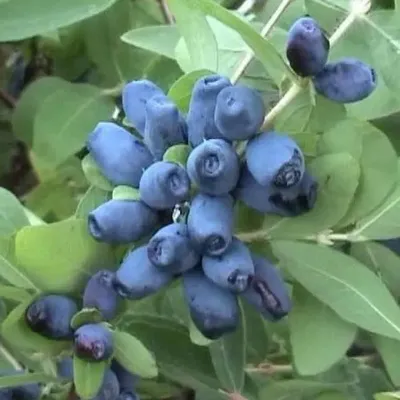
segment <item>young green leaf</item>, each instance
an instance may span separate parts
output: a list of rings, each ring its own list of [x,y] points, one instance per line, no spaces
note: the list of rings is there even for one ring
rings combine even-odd
[[[189,325],[189,330],[190,338],[192,342],[193,343],[200,346],[209,346],[212,342],[212,340],[205,337],[198,329],[191,319],[190,318]]]
[[[163,161],[168,161],[180,164],[184,167],[186,166],[186,163],[190,153],[190,146],[183,144],[179,144],[171,147],[166,151],[163,157]]]
[[[128,186],[122,185],[118,185],[120,186],[117,186],[113,189],[112,198],[118,200],[140,200],[140,194],[138,189]]]
[[[91,154],[87,154],[82,161],[82,168],[85,175],[90,184],[96,187],[105,191],[112,191],[114,187],[101,172]]]
[[[26,384],[39,383],[45,383],[56,382],[57,378],[39,372],[35,373],[27,373],[21,374],[16,371],[14,375],[0,376],[0,388],[8,388],[21,386]]]
[[[99,323],[103,321],[103,319],[102,315],[100,311],[94,308],[83,308],[83,309],[78,312],[78,313],[74,315],[71,321],[71,326],[74,330],[85,324],[94,323]]]
[[[391,339],[380,335],[372,335],[372,339],[385,365],[386,370],[391,380],[397,388],[400,384],[400,371],[398,367],[398,360],[400,356],[400,340]]]
[[[85,400],[92,399],[98,392],[102,384],[107,363],[105,362],[99,362],[95,363],[87,362],[78,358],[79,357],[73,356],[73,363],[74,381],[75,389],[79,397]]]
[[[111,193],[97,187],[93,185],[88,188],[88,189],[81,199],[78,205],[75,213],[75,217],[79,219],[79,218],[83,219],[87,218],[88,214],[97,207],[111,199]]]

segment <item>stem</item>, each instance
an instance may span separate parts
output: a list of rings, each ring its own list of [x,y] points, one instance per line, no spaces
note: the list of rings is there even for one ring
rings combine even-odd
[[[23,371],[24,369],[22,365],[19,362],[11,353],[5,346],[4,344],[0,342],[0,353],[3,357],[3,358],[7,360],[10,365],[12,365],[15,370],[19,371]]]
[[[261,37],[266,37],[270,32],[280,17],[293,0],[282,0],[280,4],[274,13],[264,26],[261,32]],[[238,81],[254,57],[254,53],[250,50],[245,56],[241,62],[236,70],[235,70],[231,79],[231,81],[234,85]]]
[[[162,14],[166,23],[169,24],[174,24],[174,18],[172,14],[169,9],[168,4],[167,6],[166,0],[157,0],[158,3]]]
[[[251,243],[255,241],[262,240],[266,240],[268,237],[268,233],[264,230],[258,230],[260,231],[248,232],[240,233],[236,234],[236,237],[243,242],[247,243]]]

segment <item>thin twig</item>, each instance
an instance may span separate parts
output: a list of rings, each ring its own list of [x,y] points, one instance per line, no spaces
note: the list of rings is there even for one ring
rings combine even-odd
[[[0,98],[8,108],[12,109],[15,108],[16,104],[16,101],[13,96],[12,96],[2,89],[0,89]]]
[[[157,0],[158,3],[161,11],[163,15],[164,19],[167,24],[174,24],[175,22],[175,20],[171,12],[170,11],[168,6],[166,0]]]
[[[261,32],[261,36],[265,37],[268,35],[283,13],[293,0],[283,0],[278,7],[274,13],[264,26]],[[235,70],[231,79],[232,83],[236,83],[241,77],[252,60],[255,54],[250,50],[245,56],[241,62],[236,70]]]

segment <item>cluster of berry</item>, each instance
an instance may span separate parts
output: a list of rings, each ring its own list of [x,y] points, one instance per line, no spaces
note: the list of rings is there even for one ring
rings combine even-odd
[[[313,83],[317,92],[323,96],[333,101],[341,103],[350,103],[357,102],[369,96],[373,91],[377,84],[377,79],[375,70],[368,65],[353,57],[349,57],[343,58],[335,62],[327,63],[330,48],[330,44],[318,23],[310,17],[304,17],[297,20],[292,26],[289,31],[289,37],[287,43],[286,53],[291,67],[299,76],[306,77],[312,77]]]

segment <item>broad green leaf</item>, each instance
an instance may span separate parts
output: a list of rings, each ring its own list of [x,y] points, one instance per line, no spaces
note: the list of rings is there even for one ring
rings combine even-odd
[[[51,355],[56,355],[71,346],[69,341],[56,341],[48,339],[32,331],[26,323],[25,318],[25,311],[31,302],[33,300],[29,300],[22,303],[13,309],[2,323],[1,328],[1,334],[4,339],[15,346],[19,349],[26,349],[31,351],[40,352]]]
[[[238,33],[254,53],[256,58],[260,60],[268,72],[273,78],[278,85],[282,77],[286,75],[290,77],[294,80],[296,79],[289,68],[273,45],[267,40],[259,35],[255,29],[245,21],[216,3],[212,0],[184,0],[192,9],[195,8],[203,13],[216,19]],[[204,65],[204,68],[210,68],[210,65]]]
[[[287,241],[276,241],[271,243],[274,253],[280,260],[286,270],[302,285],[319,300],[330,307],[342,318],[347,321],[355,324],[366,330],[392,338],[400,340],[400,309],[386,287],[375,274],[362,264],[353,258],[333,249],[320,245]]]
[[[223,388],[229,392],[234,392],[239,393],[243,390],[245,376],[244,371],[246,363],[246,347],[247,337],[246,333],[247,329],[245,318],[241,318],[241,321],[234,333],[223,335],[220,339],[212,341],[209,347],[212,361],[218,378]],[[243,315],[242,309],[240,314]]]
[[[353,341],[357,332],[357,326],[342,319],[330,308],[325,304],[318,300],[299,285],[295,285],[293,295],[294,308],[289,315],[290,336],[294,361],[297,370],[300,375],[315,375],[328,369],[343,357]],[[310,353],[310,343],[312,343],[313,351]]]
[[[83,287],[91,273],[103,267],[108,268],[115,263],[114,256],[109,246],[95,241],[88,233],[86,220],[80,219],[71,219],[46,225],[27,227],[19,231],[16,237],[16,258],[20,267],[42,290],[58,292],[72,292]]]
[[[193,343],[200,346],[209,346],[212,342],[212,340],[205,337],[199,330],[193,322],[191,319],[189,322],[189,328],[190,338]]]
[[[73,360],[74,385],[78,396],[85,400],[92,399],[98,392],[102,384],[104,376],[105,371],[107,366],[106,362],[101,362],[93,363],[82,360],[75,356],[74,355]]]
[[[79,328],[81,326],[85,324],[92,323],[99,323],[103,321],[103,318],[101,313],[98,309],[94,308],[84,308],[79,311],[79,312],[75,314],[71,320],[70,324],[73,329],[75,330]]]
[[[55,2],[52,0],[33,0],[27,2],[23,0],[10,0],[4,3],[0,4],[0,42],[19,40],[52,31],[63,26],[66,26],[84,19],[101,12],[113,4],[116,0],[93,0],[88,4],[79,0],[71,0],[67,2]]]
[[[400,392],[389,392],[385,393],[378,393],[374,395],[374,399],[377,400],[393,400],[400,399]]]
[[[184,112],[188,112],[191,97],[194,84],[201,78],[208,75],[212,74],[213,72],[209,70],[206,69],[202,70],[197,70],[184,75],[176,81],[174,83],[170,89],[168,95],[174,102],[180,110]]]
[[[86,218],[90,212],[102,204],[111,199],[111,193],[95,186],[90,186],[86,193],[84,194],[79,203],[76,210],[75,215],[76,218]]]
[[[35,383],[45,383],[56,382],[57,378],[39,372],[35,373],[28,373],[22,374],[16,371],[14,375],[0,376],[0,388],[8,388],[22,386],[26,384]]]
[[[359,243],[353,243],[351,246],[350,255],[354,257],[372,270],[382,281],[388,288],[396,299],[400,299],[400,267],[399,269],[400,260],[399,256],[385,246],[379,243],[370,241]]]
[[[180,32],[184,39],[190,55],[192,62],[196,62],[196,64],[199,69],[203,68],[215,71],[218,67],[218,51],[216,39],[205,17],[201,11],[192,6],[192,1],[180,0],[167,0],[168,4],[176,20]]]
[[[112,194],[112,198],[118,200],[139,200],[140,198],[140,194],[138,189],[128,186],[123,185],[119,185],[114,188]]]
[[[88,181],[94,186],[105,191],[112,191],[114,187],[101,172],[91,154],[87,154],[82,161],[82,168],[85,175]]]
[[[269,238],[305,238],[332,227],[341,220],[349,208],[353,199],[358,183],[360,175],[360,171],[358,163],[350,154],[342,153],[329,154],[315,158],[309,166],[310,173],[315,177],[319,185],[317,195],[317,200],[314,208],[310,211],[297,217],[287,218],[271,215],[265,215],[263,219],[263,228],[260,230]]]
[[[138,338],[155,356],[161,373],[174,381],[178,380],[183,385],[194,388],[205,386],[217,389],[221,386],[215,375],[208,348],[191,343],[186,327],[169,318],[146,315],[134,314],[131,318],[127,319],[123,329]]]
[[[361,169],[360,181],[356,193],[355,198],[346,216],[340,223],[340,226],[345,226],[353,223],[371,212],[383,201],[395,184],[397,177],[397,156],[390,142],[384,134],[367,122],[358,121],[354,119],[348,119],[337,125],[323,135],[319,143],[319,150],[320,154],[329,154],[341,152],[346,152],[352,155],[360,165]]]
[[[120,331],[113,331],[114,347],[114,356],[118,361],[122,365],[129,371],[144,378],[153,378],[157,376],[158,372],[156,362],[153,356],[140,340],[128,333]]]
[[[114,109],[114,105],[112,101],[104,96],[103,92],[99,88],[88,85],[82,85],[70,84],[68,88],[64,87],[51,93],[43,102],[35,114],[33,145],[32,149],[38,158],[51,166],[55,166],[59,165],[81,148],[87,137],[99,121],[109,119]]]
[[[386,370],[393,384],[397,387],[400,385],[400,371],[398,367],[398,362],[400,355],[400,341],[382,336],[378,335],[373,335],[372,339],[385,365]]]
[[[127,43],[140,48],[151,51],[169,58],[174,59],[175,48],[181,35],[176,25],[159,25],[155,26],[147,26],[135,29],[127,32],[122,35],[121,40]]]
[[[36,114],[44,101],[58,90],[67,90],[69,83],[57,77],[43,77],[31,83],[23,92],[21,97],[18,101],[12,116],[12,123],[13,131],[19,139],[23,140],[28,146],[32,147],[34,132],[34,122]]]
[[[13,234],[24,226],[29,225],[29,222],[25,214],[24,209],[18,199],[10,192],[5,189],[0,187],[0,235],[4,236]]]
[[[185,301],[182,283],[176,280],[173,284],[166,288],[163,292],[159,292],[159,296],[157,296],[154,300],[155,305],[157,309],[158,314],[168,318],[169,317],[184,325],[189,326],[190,330],[190,322],[191,320],[189,311],[187,305]]]
[[[169,148],[165,153],[162,160],[177,163],[184,167],[186,166],[187,160],[190,154],[190,146],[183,144],[179,144]]]
[[[324,392],[316,396],[313,400],[356,400],[354,397],[340,392],[338,391],[326,391],[328,392]]]
[[[32,297],[31,293],[30,295],[26,290],[13,286],[9,286],[1,284],[0,285],[0,298],[20,303],[20,302],[24,302],[29,301]]]

